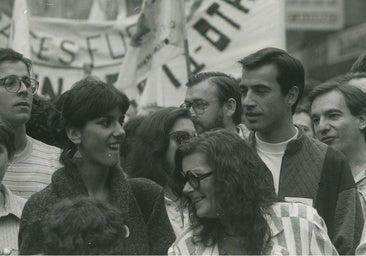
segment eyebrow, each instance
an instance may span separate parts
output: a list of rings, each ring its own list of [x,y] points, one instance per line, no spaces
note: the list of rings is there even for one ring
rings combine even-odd
[[[339,113],[343,114],[343,111],[339,109],[329,109],[327,110],[321,114],[324,115],[325,115],[333,113]],[[311,114],[311,118],[321,116],[318,114]]]

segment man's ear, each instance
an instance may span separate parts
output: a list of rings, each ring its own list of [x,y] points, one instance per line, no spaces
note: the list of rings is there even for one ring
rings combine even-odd
[[[81,143],[81,133],[80,129],[79,129],[72,127],[67,127],[66,130],[67,137],[75,144],[77,145]]]
[[[366,113],[362,113],[358,115],[359,123],[359,129],[361,130],[365,130],[366,126]]]
[[[237,102],[233,98],[229,98],[225,103],[223,107],[224,107],[224,114],[227,116],[232,117],[234,114],[237,106]]]
[[[294,87],[291,87],[286,96],[287,102],[291,107],[294,105],[299,96],[299,88],[296,86],[292,86]]]

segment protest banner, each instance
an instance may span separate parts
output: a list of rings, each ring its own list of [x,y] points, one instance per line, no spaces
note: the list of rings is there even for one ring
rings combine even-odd
[[[30,17],[29,21],[32,58],[34,65],[34,71],[40,83],[39,94],[52,98],[69,89],[74,82],[89,74],[97,76],[109,83],[115,83],[126,55],[131,36],[137,21],[137,15],[119,21],[101,21],[95,22],[87,21]],[[270,46],[274,47],[285,48],[284,2],[280,0],[233,1],[229,0],[207,0],[194,2],[194,8],[188,8],[190,19],[186,22],[187,36],[189,41],[190,65],[192,73],[207,71],[222,71],[239,78],[241,73],[240,66],[237,61],[247,55],[261,48]],[[182,54],[169,61],[156,65],[158,69],[153,70],[161,76],[154,76],[155,82],[164,85],[160,92],[146,86],[142,83],[138,85],[139,93],[146,89],[146,97],[151,96],[152,100],[147,100],[153,103],[163,102],[163,106],[179,106],[183,101],[185,92],[186,72],[185,58]],[[0,16],[0,46],[3,39],[9,38],[9,17]]]

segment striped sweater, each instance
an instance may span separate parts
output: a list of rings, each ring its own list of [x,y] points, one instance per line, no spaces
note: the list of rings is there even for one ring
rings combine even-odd
[[[27,136],[27,144],[25,149],[21,152],[15,155],[4,177],[3,182],[14,194],[27,199],[33,194],[41,190],[50,184],[53,172],[62,166],[59,161],[61,150],[56,147],[48,145],[42,142]]]
[[[315,209],[304,204],[298,203],[277,203],[270,207],[268,214],[268,221],[272,235],[269,244],[265,250],[265,254],[270,255],[339,255],[331,242],[324,222]],[[189,228],[176,240],[169,250],[169,255],[219,255],[219,250],[217,245],[206,247],[201,244],[193,243],[192,239],[194,232],[193,228]]]

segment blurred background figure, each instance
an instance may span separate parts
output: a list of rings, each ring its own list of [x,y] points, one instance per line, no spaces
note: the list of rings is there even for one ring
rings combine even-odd
[[[75,83],[62,99],[61,116],[60,120],[63,126],[64,145],[61,157],[64,167],[57,170],[52,177],[52,183],[43,190],[37,193],[26,203],[21,220],[19,235],[19,248],[21,254],[35,254],[44,253],[45,235],[41,231],[44,217],[52,206],[66,198],[72,198],[80,196],[86,196],[110,203],[120,211],[120,216],[128,225],[129,235],[119,242],[123,245],[123,249],[117,254],[166,254],[168,249],[175,237],[164,207],[164,193],[162,188],[149,180],[139,179],[126,180],[120,165],[120,145],[125,136],[123,128],[124,116],[129,106],[128,98],[114,87],[92,77],[87,77]]]
[[[11,127],[7,124],[3,122],[0,122],[0,255],[18,255],[18,233],[20,220],[23,208],[26,201],[25,199],[13,194],[2,182],[10,162],[15,152],[14,138],[14,134]]]
[[[177,192],[183,195],[188,208],[192,226],[179,237],[170,249],[171,253],[177,255],[261,255],[308,255],[312,254],[323,255],[338,255],[327,234],[325,223],[313,207],[297,203],[275,203],[275,194],[273,182],[268,182],[271,174],[265,165],[250,146],[237,135],[225,130],[218,130],[204,133],[182,145],[178,148],[176,158],[176,182],[181,189]]]
[[[44,254],[49,255],[110,255],[121,254],[124,245],[123,242],[129,235],[129,230],[126,226],[119,210],[105,202],[87,197],[77,197],[72,199],[66,198],[54,205],[49,213],[45,217],[43,227],[43,231],[45,239],[44,244]]]
[[[354,63],[351,68],[349,72],[352,73],[362,72],[366,72],[366,52],[363,52]]]
[[[297,107],[293,115],[293,122],[296,126],[301,128],[307,136],[312,138],[314,137],[314,133],[310,115],[308,110],[304,108],[300,107]]]
[[[196,135],[196,131],[193,124],[189,110],[183,108],[169,107],[157,111],[148,116],[146,116],[139,126],[133,143],[130,149],[131,151],[128,157],[130,170],[126,170],[129,177],[141,177],[149,179],[159,184],[164,188],[165,200],[165,204],[168,214],[170,220],[176,235],[180,234],[184,228],[185,221],[183,212],[178,207],[178,203],[177,199],[172,192],[172,184],[173,174],[175,166],[174,161],[174,157],[177,147]]]

